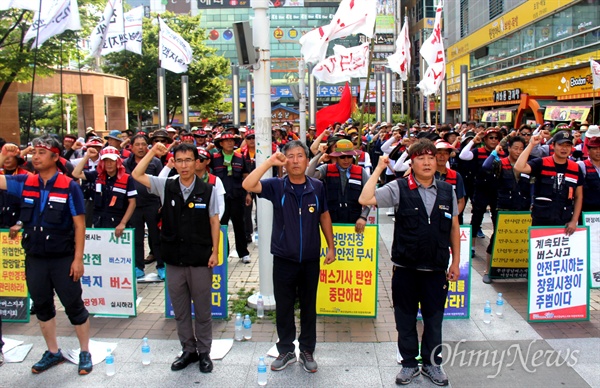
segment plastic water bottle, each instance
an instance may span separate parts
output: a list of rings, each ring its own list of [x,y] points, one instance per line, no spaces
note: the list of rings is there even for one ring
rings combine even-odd
[[[497,316],[501,318],[503,317],[504,305],[504,301],[502,293],[498,293],[498,296],[496,302],[496,308],[495,312]]]
[[[145,365],[149,365],[151,361],[151,358],[150,347],[148,343],[148,339],[147,338],[143,338],[143,342],[141,347],[142,355],[142,364]]]
[[[267,385],[267,367],[265,363],[264,356],[260,356],[259,358],[258,369],[258,384],[259,386],[263,386]]]
[[[107,351],[107,355],[105,361],[106,370],[106,374],[107,376],[111,376],[115,375],[116,371],[116,367],[114,363],[115,360],[110,348],[108,348]]]
[[[243,329],[243,325],[241,313],[236,314],[234,339],[237,341],[242,341],[243,339],[243,335],[242,331]]]
[[[252,337],[252,323],[250,318],[249,315],[245,315],[245,317],[243,321],[243,336],[245,340],[250,340]]]
[[[264,302],[263,297],[260,293],[258,296],[257,303],[257,317],[261,319],[264,318]]]
[[[492,311],[491,307],[490,302],[491,301],[487,300],[484,309],[483,322],[487,324],[490,324],[491,322],[491,315]]]

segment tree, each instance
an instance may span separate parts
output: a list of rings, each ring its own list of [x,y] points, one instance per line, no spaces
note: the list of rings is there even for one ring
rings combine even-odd
[[[199,27],[200,23],[200,16],[176,15],[168,12],[160,15],[162,19],[176,32],[189,43],[193,50],[194,60],[188,67],[190,104],[200,109],[203,117],[212,117],[220,107],[224,107],[223,97],[227,89],[225,77],[230,73],[230,63],[225,57],[215,55],[216,49],[207,47],[204,42],[207,38],[205,30]],[[143,25],[142,56],[130,52],[124,51],[107,55],[103,70],[108,73],[114,74],[130,79],[130,108],[137,111],[150,110],[157,105],[158,98],[157,87],[159,28],[156,18],[143,18]],[[171,121],[181,103],[181,75],[166,71],[167,106]]]
[[[4,11],[0,11],[0,64],[0,79],[3,83],[0,89],[0,105],[12,82],[30,82],[33,78],[33,66],[36,62],[36,77],[44,77],[52,74],[61,63],[67,64],[70,58],[84,57],[77,51],[77,43],[80,38],[89,36],[90,31],[98,22],[97,14],[99,7],[104,7],[106,0],[78,0],[82,30],[77,32],[67,31],[50,39],[37,49],[31,47],[31,41],[23,42],[23,38],[31,25],[34,13],[30,11],[19,9],[11,9]]]

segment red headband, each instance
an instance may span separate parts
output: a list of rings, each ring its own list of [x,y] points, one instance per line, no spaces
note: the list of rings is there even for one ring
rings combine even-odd
[[[194,136],[192,135],[183,135],[185,136],[181,136],[181,140],[184,141],[190,140],[194,140]]]
[[[60,152],[59,148],[55,147],[51,147],[50,145],[42,143],[38,143],[40,144],[35,145],[35,148],[42,148],[50,151],[56,154],[60,154]]]
[[[435,155],[435,153],[430,149],[424,149],[419,152],[416,152],[411,155],[410,158],[412,160],[419,156],[426,155]]]

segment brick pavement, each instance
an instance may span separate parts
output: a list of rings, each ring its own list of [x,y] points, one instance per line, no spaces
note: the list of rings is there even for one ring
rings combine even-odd
[[[377,318],[319,317],[317,323],[318,342],[381,342],[396,341],[396,333],[391,300],[391,271],[392,267],[388,251],[380,236],[379,253]],[[164,283],[147,283],[138,285],[138,297],[142,298],[138,308],[138,316],[134,318],[91,318],[91,336],[97,338],[125,338],[136,339],[146,337],[153,339],[177,339],[174,320],[164,318]],[[532,323],[531,326],[543,339],[583,338],[600,338],[600,290],[591,290],[590,314],[591,318],[589,322]],[[229,279],[228,290],[231,298],[236,298],[238,290],[242,289],[255,291],[259,289],[257,256],[258,252],[257,245],[253,243],[248,245],[252,259],[251,264],[244,264],[234,257],[229,258]],[[527,319],[527,284],[525,280],[494,281],[491,287],[497,292],[503,292],[506,300],[523,318]],[[30,323],[3,323],[3,335],[23,335],[36,336],[41,334],[36,320],[33,316]],[[484,267],[485,248],[491,234],[491,223],[487,214],[484,220],[484,232],[488,237],[478,240],[476,247],[476,256],[472,261],[472,268],[482,275]],[[275,342],[277,338],[274,323],[268,319],[256,321],[253,327],[254,340],[262,342]],[[233,337],[234,329],[232,320],[214,320],[213,325],[213,335],[215,339]],[[76,336],[64,313],[60,312],[57,316],[58,323],[57,334],[61,336]],[[392,223],[382,210],[380,218],[380,223]],[[147,272],[154,270],[155,263],[147,267]],[[480,281],[476,275],[473,281]],[[233,241],[232,232],[229,239]]]

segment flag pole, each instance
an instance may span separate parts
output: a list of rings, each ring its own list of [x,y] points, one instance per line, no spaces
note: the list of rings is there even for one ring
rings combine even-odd
[[[363,102],[361,117],[360,122],[364,124],[363,116],[364,118],[365,108],[368,106],[370,109],[369,88],[369,84],[371,73],[373,53],[374,53],[374,44],[375,40],[371,39],[370,45],[369,56],[369,66],[367,71],[367,75],[364,95]],[[374,25],[374,30],[373,35],[375,35],[376,23]],[[369,113],[366,117],[369,118]],[[365,99],[367,104],[365,106]]]
[[[26,139],[27,143],[30,141],[30,135],[32,112],[33,98],[36,73],[37,63],[37,57],[39,44],[39,40],[40,26],[38,25],[36,36],[36,42],[34,56],[34,62],[33,66],[31,87],[30,100],[28,116],[26,133],[28,134]],[[39,0],[38,19],[38,24],[41,17],[42,1],[43,0]],[[35,21],[35,15],[32,22],[33,24]]]

